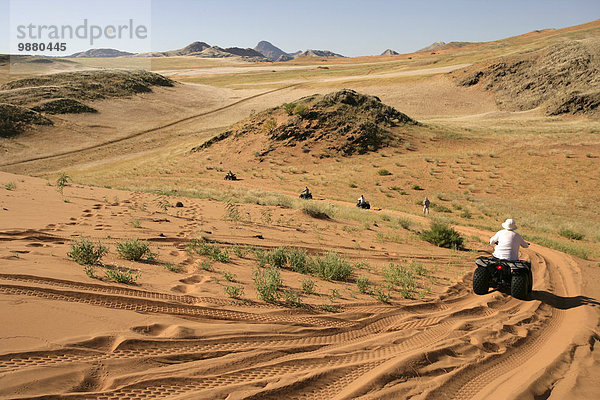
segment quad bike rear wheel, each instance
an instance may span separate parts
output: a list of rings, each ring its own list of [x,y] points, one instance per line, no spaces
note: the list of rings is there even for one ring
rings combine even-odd
[[[529,292],[529,278],[528,274],[513,274],[511,281],[511,295],[516,298],[522,300],[526,300],[528,296]]]
[[[483,295],[488,293],[489,289],[489,273],[487,269],[483,267],[477,267],[473,274],[473,289],[475,294],[479,295]]]

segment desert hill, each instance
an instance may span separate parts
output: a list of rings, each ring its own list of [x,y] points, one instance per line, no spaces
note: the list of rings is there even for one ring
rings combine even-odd
[[[431,51],[439,48],[446,45],[446,43],[442,41],[436,41],[430,45],[416,51],[418,52],[422,52]]]
[[[136,54],[136,57],[176,57],[183,56],[211,58],[241,57],[243,60],[253,62],[262,61],[266,61],[266,59],[261,53],[249,48],[244,49],[238,47],[222,48],[218,46],[212,46],[204,42],[196,41],[180,49],[168,51],[160,52],[142,53]]]
[[[385,51],[380,54],[383,55],[398,55],[399,53],[395,51],[390,49],[386,49]]]
[[[130,96],[139,93],[152,92],[152,86],[174,86],[173,81],[158,74],[144,71],[94,70],[90,71],[61,73],[10,81],[0,86],[0,110],[1,136],[8,136],[21,132],[30,125],[47,125],[52,123],[46,118],[41,116],[37,113],[55,114],[78,113],[95,113],[95,109],[84,104],[81,101]]]
[[[261,41],[255,46],[254,50],[260,53],[264,56],[270,60],[275,61],[283,61],[286,59],[291,59],[292,57],[287,53],[267,41]]]
[[[464,86],[472,86],[476,85],[495,94],[499,105],[502,109],[522,111],[542,107],[548,115],[569,114],[596,114],[600,103],[600,39],[584,39],[552,45],[532,53],[522,53],[474,65],[466,69],[452,73],[458,84]]]
[[[78,52],[66,57],[67,58],[98,58],[113,57],[130,56],[136,54],[134,53],[126,52],[117,50],[115,49],[104,48],[100,49],[90,49],[86,51]]]
[[[238,141],[263,143],[263,150],[258,152],[263,156],[280,147],[301,146],[305,153],[315,150],[328,151],[345,155],[361,154],[398,143],[403,139],[389,129],[401,125],[417,125],[418,122],[390,106],[383,104],[379,98],[362,94],[352,90],[342,90],[324,95],[314,95],[305,97],[262,112],[237,124],[234,128],[219,135],[195,149],[196,151],[207,148],[220,142],[242,148]]]

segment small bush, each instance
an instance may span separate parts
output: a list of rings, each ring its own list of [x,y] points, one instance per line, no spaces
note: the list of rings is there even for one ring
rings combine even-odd
[[[84,271],[87,276],[91,278],[96,278],[95,273],[95,267],[92,265],[85,265],[84,267]]]
[[[564,228],[566,229],[561,229],[559,232],[560,235],[566,238],[574,240],[582,240],[584,237],[584,235],[578,232],[568,229]]]
[[[236,276],[236,275],[227,271],[226,270],[223,274],[225,279],[230,282],[235,282]]]
[[[108,248],[101,243],[94,244],[89,240],[82,236],[79,240],[71,245],[71,251],[67,253],[67,256],[79,264],[84,265],[95,265],[99,264],[102,257],[108,252]]]
[[[413,272],[401,265],[396,265],[391,263],[388,267],[383,269],[382,272],[384,279],[390,286],[394,287],[398,286],[401,294],[405,297],[412,297],[413,294],[417,287],[416,279]]]
[[[203,270],[209,272],[213,272],[214,270],[214,268],[210,260],[206,259],[199,264],[199,267]]]
[[[422,239],[439,247],[454,249],[463,249],[464,238],[451,227],[445,224],[437,222],[432,222],[430,230],[422,232],[420,235]]]
[[[413,271],[418,275],[423,276],[427,275],[429,271],[420,263],[416,262],[412,262],[410,266]]]
[[[294,103],[284,103],[283,106],[287,114],[291,116],[292,115],[293,115],[294,110],[296,106],[296,104]]]
[[[408,219],[404,218],[398,218],[398,224],[403,228],[407,230],[410,229],[411,224],[412,226],[412,221]]]
[[[334,252],[329,252],[322,256],[317,256],[312,259],[310,263],[310,271],[317,276],[326,280],[334,280],[343,281],[348,280],[353,271],[352,265],[338,254]]]
[[[178,273],[179,272],[182,270],[182,267],[183,266],[174,264],[168,263],[163,264],[164,268],[170,271]]]
[[[358,186],[354,183],[350,183],[349,186],[351,188],[357,188]]]
[[[150,261],[155,260],[156,254],[152,252],[148,243],[144,241],[139,241],[137,238],[132,240],[127,240],[117,243],[117,253],[123,258],[127,260],[136,261],[140,261],[143,257]]]
[[[265,132],[266,133],[270,133],[274,130],[276,129],[277,125],[276,121],[274,119],[270,119],[270,120],[265,121],[263,125],[263,129]]]
[[[306,278],[302,280],[302,289],[303,293],[311,295],[310,294],[315,294],[315,283],[312,279],[308,278]]]
[[[273,267],[269,267],[264,269],[257,269],[253,271],[253,279],[256,291],[260,299],[269,302],[275,301],[279,296],[279,291],[282,286],[281,276],[278,268]]]
[[[244,288],[240,286],[240,287],[229,285],[228,285],[224,287],[224,289],[225,293],[231,298],[236,299],[240,299],[242,295],[243,297]]]
[[[320,219],[331,219],[333,215],[331,206],[326,206],[313,202],[303,203],[301,210],[304,213],[308,215],[313,218]]]
[[[358,289],[360,293],[366,294],[370,292],[370,282],[368,278],[364,276],[359,276],[356,280],[356,284]]]
[[[216,245],[212,245],[204,242],[200,240],[195,239],[190,242],[186,247],[186,251],[190,254],[205,255],[211,259],[218,262],[227,263],[230,261],[230,255],[228,250],[223,250]]]
[[[383,303],[389,304],[390,303],[390,299],[391,297],[389,291],[384,291],[384,289],[380,287],[376,287],[373,292],[374,297],[379,301]]]
[[[284,268],[287,266],[288,258],[288,250],[284,247],[280,247],[273,250],[268,253],[268,263],[274,267],[280,268]]]
[[[412,186],[412,189],[418,191],[420,191],[425,190],[418,185],[416,184]]]
[[[70,177],[65,173],[63,172],[62,171],[56,181],[57,189],[62,195],[63,191],[63,190],[70,180]]]
[[[295,307],[300,307],[303,305],[299,294],[290,290],[283,291],[283,295],[285,302]]]
[[[302,117],[302,118],[308,115],[309,111],[308,107],[305,105],[296,105],[293,110],[293,114]]]
[[[15,190],[17,186],[16,185],[14,182],[10,182],[3,185],[6,190],[13,191]]]
[[[380,169],[377,171],[378,175],[383,176],[387,176],[392,175],[392,173],[386,169]]]
[[[111,269],[107,269],[105,272],[106,277],[111,280],[121,283],[128,284],[132,284],[136,283],[141,276],[141,272],[139,270],[135,275],[129,270]]]
[[[225,214],[225,220],[236,221],[236,222],[241,220],[241,218],[239,210],[239,205],[234,203],[231,201],[227,201],[226,205],[225,206],[226,211]]]
[[[289,268],[294,271],[300,273],[308,273],[308,259],[307,254],[305,250],[296,248],[293,248],[288,251],[288,258]]]

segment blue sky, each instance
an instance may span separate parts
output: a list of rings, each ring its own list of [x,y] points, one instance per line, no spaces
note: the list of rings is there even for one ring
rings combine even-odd
[[[146,13],[151,16],[149,45],[155,52],[180,48],[196,40],[223,47],[253,47],[261,40],[266,40],[288,52],[307,48],[331,50],[349,56],[380,54],[386,47],[401,52],[410,52],[426,46],[435,41],[489,41],[545,28],[560,28],[591,21],[600,17],[600,0],[519,0],[488,1],[462,0],[447,1],[319,0],[251,0],[121,0],[118,5],[109,1],[41,0],[12,0],[21,5],[19,14],[42,14],[45,24],[67,19],[81,20],[82,15],[91,18],[113,18]],[[15,36],[9,25],[10,0],[0,0],[0,53],[7,53]]]

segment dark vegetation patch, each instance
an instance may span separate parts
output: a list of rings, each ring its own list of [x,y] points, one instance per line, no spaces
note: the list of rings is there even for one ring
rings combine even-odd
[[[21,133],[27,126],[34,125],[52,125],[52,121],[35,111],[23,107],[10,104],[6,104],[0,103],[0,137],[10,137]]]
[[[409,125],[419,125],[416,121],[392,107],[382,103],[378,97],[361,94],[352,90],[344,89],[324,95],[315,95],[304,97],[292,103],[286,103],[280,106],[266,110],[237,124],[230,130],[193,149],[197,151],[229,138],[233,140],[251,135],[259,135],[265,137],[268,143],[265,150],[258,155],[263,156],[279,147],[286,146],[292,147],[301,144],[307,149],[315,145],[325,146],[325,151],[331,151],[345,155],[360,154],[397,144],[402,141],[401,135],[391,128]]]
[[[82,103],[77,100],[73,99],[54,99],[42,103],[32,108],[32,110],[49,114],[88,113],[97,113],[97,110]]]

